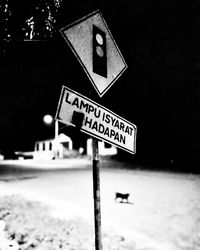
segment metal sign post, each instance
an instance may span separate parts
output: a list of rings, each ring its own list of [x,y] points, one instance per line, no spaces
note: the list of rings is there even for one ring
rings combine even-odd
[[[134,154],[136,151],[136,147],[135,143],[136,139],[136,126],[106,108],[82,95],[64,86],[63,87],[56,115],[56,119],[63,123],[75,126],[83,132],[92,136],[93,160],[93,185],[94,207],[95,239],[95,250],[102,250],[101,235],[101,218],[100,195],[99,159],[98,144],[98,138],[102,140]],[[102,97],[107,91],[122,74],[127,69],[127,65],[113,38],[111,33],[102,15],[99,10],[98,10],[90,14],[65,27],[60,30],[65,40],[81,64],[93,85],[99,96]]]
[[[101,219],[100,196],[100,188],[99,165],[98,139],[109,143],[125,150],[131,153],[136,153],[136,126],[118,115],[97,103],[90,99],[73,90],[72,90],[65,86],[63,86],[57,110],[56,116],[56,120],[64,124],[71,125],[75,126],[79,131],[83,132],[92,136],[93,162],[93,186],[94,208],[95,239],[95,250],[102,250],[101,235]]]
[[[96,250],[100,250],[102,249],[101,236],[101,212],[100,193],[100,186],[99,167],[99,156],[98,143],[98,139],[92,137],[93,160],[93,189],[94,207],[94,216],[95,234],[95,248]]]

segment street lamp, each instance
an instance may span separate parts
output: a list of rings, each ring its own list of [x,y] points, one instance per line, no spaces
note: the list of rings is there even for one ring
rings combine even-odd
[[[53,117],[50,115],[48,114],[43,117],[43,122],[48,125],[51,125],[53,121]]]
[[[58,156],[58,129],[59,129],[58,125],[58,121],[56,119],[55,121],[55,125],[54,144],[55,158],[59,157]],[[52,116],[48,114],[46,114],[45,116],[44,114],[43,121],[45,124],[50,125],[52,124],[54,120]]]

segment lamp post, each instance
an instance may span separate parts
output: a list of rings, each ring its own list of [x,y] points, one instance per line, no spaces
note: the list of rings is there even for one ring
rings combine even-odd
[[[54,125],[55,130],[54,131],[54,146],[55,158],[58,158],[58,131],[59,129],[58,122],[59,121],[55,120]],[[46,114],[43,118],[43,122],[48,125],[51,125],[52,124],[54,120],[52,116],[48,114]]]
[[[59,158],[58,157],[58,133],[59,127],[58,126],[58,122],[59,121],[55,120],[55,128],[54,143],[55,143],[54,147],[55,153],[55,159]]]
[[[48,125],[51,125],[53,122],[53,117],[51,115],[47,114],[43,117],[43,122]]]

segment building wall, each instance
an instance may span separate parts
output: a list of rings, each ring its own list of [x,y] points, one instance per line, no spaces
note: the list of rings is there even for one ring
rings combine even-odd
[[[98,141],[99,151],[99,155],[103,156],[116,155],[117,153],[117,148],[110,144],[106,143],[102,141]],[[92,139],[88,139],[87,142],[87,150],[86,148],[87,155],[91,156],[92,154]]]
[[[73,144],[71,139],[67,136],[63,134],[60,134],[58,137],[57,141],[54,139],[39,141],[38,141],[35,143],[34,154],[33,158],[36,159],[44,159],[63,158],[64,156],[64,150],[69,150],[69,151],[73,149]]]

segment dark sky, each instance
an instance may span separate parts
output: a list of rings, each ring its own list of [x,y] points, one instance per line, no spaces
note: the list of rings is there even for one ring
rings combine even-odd
[[[143,162],[159,161],[168,162],[172,159],[177,162],[193,164],[199,163],[200,116],[199,107],[200,102],[199,75],[199,38],[200,18],[198,0],[188,4],[181,1],[110,0],[104,1],[80,1],[74,0],[64,1],[57,18],[57,30],[99,8],[127,64],[128,68],[107,93],[100,99],[79,63],[59,33],[50,41],[16,41],[11,44],[7,52],[2,57],[0,95],[1,122],[0,127],[0,147],[1,151],[12,150],[33,150],[35,140],[45,139],[53,135],[54,128],[44,126],[42,119],[45,114],[49,113],[55,116],[62,85],[65,85],[89,97],[133,123],[137,125],[137,152],[135,156],[121,152],[123,156]],[[16,15],[25,14],[27,6],[22,12],[20,6],[16,6]],[[62,129],[66,132],[73,133],[70,129]]]

